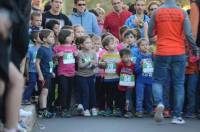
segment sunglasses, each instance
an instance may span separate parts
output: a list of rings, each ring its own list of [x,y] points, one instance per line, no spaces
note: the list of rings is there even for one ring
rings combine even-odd
[[[86,4],[76,4],[79,6],[86,6]]]

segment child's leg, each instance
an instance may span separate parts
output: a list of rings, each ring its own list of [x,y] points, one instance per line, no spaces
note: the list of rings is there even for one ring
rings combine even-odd
[[[143,112],[143,107],[144,93],[144,89],[145,85],[143,83],[137,82],[136,85],[136,112]]]
[[[105,108],[105,88],[103,86],[103,79],[101,77],[97,77],[96,80],[95,84],[96,88],[96,94],[97,102],[97,106],[99,109],[100,110],[104,110]]]
[[[37,81],[37,73],[29,73],[29,77],[28,86],[25,90],[23,96],[23,100],[27,100],[30,101],[30,97],[31,97],[36,85]]]
[[[67,94],[67,89],[68,85],[67,87],[68,83],[67,77],[63,76],[60,76],[59,79],[59,88],[61,92],[60,96],[59,94],[60,101],[59,101],[63,110],[66,109]]]
[[[113,94],[112,89],[113,91],[112,87],[112,84],[109,82],[104,82],[104,86],[106,94],[106,100],[107,108],[112,109],[113,109]]]
[[[81,102],[83,103],[81,103],[83,106],[84,110],[90,109],[89,108],[89,89],[88,82],[88,78],[86,77],[77,76],[77,79],[81,93]]]
[[[40,109],[42,110],[47,108],[47,103],[48,89],[46,88],[42,88],[39,99]]]
[[[150,113],[153,111],[153,101],[152,97],[153,99],[152,92],[152,85],[148,84],[146,84],[145,89],[145,94],[144,92],[145,98],[145,107],[147,112]]]
[[[133,91],[133,88],[128,88],[126,91],[126,103],[127,107],[126,110],[130,112],[132,109],[133,104],[133,100],[131,99],[133,99],[132,95]]]
[[[124,91],[118,91],[117,93],[117,97],[118,99],[116,105],[117,109],[118,107],[123,113],[125,110],[125,108],[126,104],[125,106],[126,102],[126,92]]]
[[[196,96],[197,86],[198,78],[198,74],[190,74],[192,75],[188,75],[187,86],[186,84],[187,90],[187,97],[188,103],[186,109],[187,114],[190,115],[194,114],[195,110],[196,102]]]
[[[5,128],[10,129],[16,128],[19,120],[19,111],[21,103],[22,96],[24,83],[24,79],[22,75],[17,69],[12,62],[11,64],[10,62],[9,67],[9,88],[7,92],[5,103],[5,107],[6,109],[5,114],[6,112],[6,117]]]
[[[89,82],[89,96],[91,108],[96,108],[96,97],[95,84],[95,76],[91,76],[93,77],[89,77],[88,84]]]
[[[67,92],[66,105],[67,109],[69,110],[71,106],[71,97],[72,89],[74,88],[75,84],[74,85],[75,82],[74,77],[68,77],[68,83]]]

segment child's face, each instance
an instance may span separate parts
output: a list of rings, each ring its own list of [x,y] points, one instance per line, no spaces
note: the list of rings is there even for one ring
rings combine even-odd
[[[65,39],[66,43],[72,44],[72,43],[74,39],[74,34],[72,33],[71,32],[70,36],[66,37]]]
[[[121,58],[122,61],[126,63],[131,62],[131,55],[123,55]]]
[[[142,41],[139,46],[140,51],[144,53],[150,52],[149,51],[149,47],[150,49],[149,43],[145,41]]]
[[[93,47],[96,51],[100,51],[98,50],[102,47],[101,40],[100,38],[96,39],[93,39],[93,43],[94,47]]]
[[[125,37],[124,39],[126,44],[131,45],[135,42],[135,37],[131,34],[130,34],[126,36]]]
[[[136,12],[140,14],[144,12],[145,8],[145,4],[144,1],[137,1],[135,6]]]
[[[49,36],[46,38],[46,42],[50,45],[53,45],[55,43],[55,39],[54,32],[51,32]]]
[[[109,44],[108,45],[107,47],[106,45],[107,50],[108,50],[112,51],[116,49],[116,45],[115,41],[111,40]]]
[[[55,24],[53,28],[53,30],[56,36],[58,36],[58,35],[60,31],[60,25],[56,24]]]
[[[84,42],[82,46],[82,48],[86,49],[87,50],[91,50],[92,46],[92,40],[89,38],[87,38]]]
[[[77,27],[75,30],[75,36],[76,38],[79,37],[83,36],[85,32],[83,28],[81,27]]]
[[[37,16],[33,17],[33,19],[31,21],[31,25],[35,27],[41,27],[42,21],[42,16]]]

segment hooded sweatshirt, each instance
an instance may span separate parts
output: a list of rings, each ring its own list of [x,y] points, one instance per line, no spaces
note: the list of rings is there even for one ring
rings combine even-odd
[[[95,15],[86,10],[85,12],[81,13],[79,13],[74,10],[72,14],[69,17],[73,25],[79,25],[83,26],[87,33],[89,34],[93,33],[97,35],[100,35],[100,30],[98,24],[97,19]]]

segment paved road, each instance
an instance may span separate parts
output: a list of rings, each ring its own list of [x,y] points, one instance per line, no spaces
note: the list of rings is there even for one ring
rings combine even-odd
[[[115,118],[106,118],[98,117],[94,118],[94,117],[90,118],[78,117],[74,117],[72,118],[66,119],[58,118],[46,120],[39,120],[38,122],[46,127],[44,130],[39,129],[38,125],[34,128],[33,132],[200,132],[200,120],[194,120],[196,119],[188,120],[187,119],[187,123],[184,125],[178,125],[170,124],[170,120],[169,119],[165,120],[162,124],[158,124],[156,123],[150,118],[139,119],[135,118],[131,119]]]

